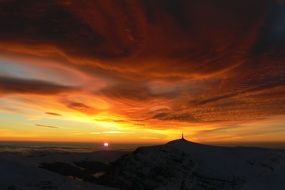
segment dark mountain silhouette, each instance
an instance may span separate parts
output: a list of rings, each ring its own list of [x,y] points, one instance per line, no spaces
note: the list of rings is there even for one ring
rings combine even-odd
[[[172,141],[164,145],[145,147],[140,147],[133,152],[125,155],[111,164],[110,168],[104,175],[99,178],[99,182],[104,185],[126,190],[136,189],[137,190],[142,189],[146,190],[159,189],[208,190],[235,190],[256,189],[255,187],[259,187],[258,189],[285,189],[285,183],[283,179],[285,179],[285,151],[259,148],[233,147],[222,147],[199,144],[188,141],[182,138],[182,139]],[[273,179],[271,183],[263,178]]]

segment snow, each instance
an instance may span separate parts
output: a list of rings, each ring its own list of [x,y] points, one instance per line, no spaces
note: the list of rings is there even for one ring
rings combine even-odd
[[[271,174],[263,176],[254,180],[253,180],[244,186],[242,190],[251,190],[255,189],[262,190],[274,190],[285,189],[285,183],[284,185],[285,175],[285,167],[284,167],[282,168],[281,168]]]
[[[132,189],[133,186],[141,187],[140,189],[148,188],[149,189],[195,189],[199,190],[214,189],[236,190],[257,189],[261,188],[268,189],[285,189],[285,181],[281,181],[284,179],[285,151],[259,148],[237,147],[233,148],[205,145],[191,142],[183,139],[178,139],[163,145],[139,148],[134,152],[115,162],[110,172],[106,174],[104,181],[112,181],[113,187],[124,187],[124,189]],[[160,173],[165,173],[168,175],[160,175]]]
[[[183,139],[175,140],[163,145],[145,147],[141,147],[132,153],[128,153],[120,151],[103,151],[88,153],[54,152],[55,151],[38,151],[27,153],[22,153],[0,152],[0,190],[42,190],[46,189],[55,190],[89,190],[93,189],[104,190],[116,189],[108,186],[112,186],[122,189],[147,189],[166,190],[187,189],[204,190],[208,189],[231,190],[252,190],[285,189],[285,151],[261,148],[243,147],[236,147],[232,148],[206,145],[191,142]],[[39,165],[44,162],[46,163],[61,162],[71,164],[78,161],[98,161],[107,163],[111,163],[111,170],[98,178],[97,184],[85,182],[79,179],[68,177],[40,168]]]
[[[40,190],[44,189],[57,190],[91,190],[95,189],[102,190],[110,190],[114,188],[111,188],[93,184],[62,176],[52,172],[42,169],[38,167],[41,162],[45,162],[62,161],[67,162],[82,160],[91,160],[108,161],[112,161],[121,155],[122,153],[117,152],[110,153],[112,152],[106,153],[106,156],[103,160],[103,152],[78,154],[76,153],[52,152],[37,152],[26,154],[20,153],[4,152],[0,152],[0,190]]]
[[[213,171],[216,176],[220,175],[223,176],[230,175],[243,177],[248,178],[256,177],[263,174],[271,173],[271,169],[268,167],[280,167],[279,165],[284,163],[285,159],[285,152],[282,150],[275,150],[259,148],[239,147],[234,148],[214,146],[205,145],[199,144],[184,140],[178,140],[167,143],[167,146],[174,147],[184,152],[188,153],[195,162],[199,163],[200,170],[207,170],[207,172]],[[279,163],[280,160],[283,163]]]

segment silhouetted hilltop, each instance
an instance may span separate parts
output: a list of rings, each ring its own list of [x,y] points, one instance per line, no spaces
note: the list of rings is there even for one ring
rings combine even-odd
[[[285,151],[268,149],[257,148],[235,147],[236,148],[213,146],[200,144],[188,141],[184,139],[178,139],[162,145],[146,147],[140,147],[133,152],[123,156],[119,159],[111,164],[110,169],[106,174],[99,178],[100,184],[108,185],[122,189],[173,189],[193,189],[198,190],[215,189],[220,190],[224,189],[229,190],[235,190],[253,188],[258,185],[263,188],[270,189],[274,188],[285,189],[285,183],[282,179],[285,175]],[[263,178],[271,178],[275,183],[265,183]],[[272,176],[276,176],[274,179]],[[264,185],[259,184],[264,183]]]

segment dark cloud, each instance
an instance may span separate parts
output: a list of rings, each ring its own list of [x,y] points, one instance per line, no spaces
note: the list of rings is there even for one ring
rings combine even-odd
[[[54,129],[59,128],[59,127],[48,125],[36,124],[36,126],[40,127],[49,128],[53,128]]]
[[[139,81],[135,82],[130,82],[130,81],[126,83],[122,83],[109,86],[101,90],[99,93],[103,95],[111,98],[122,99],[132,100],[139,101],[145,101],[157,98],[161,98],[170,99],[178,96],[180,92],[180,91],[176,90],[162,91],[161,92],[152,90],[145,84]]]
[[[1,42],[19,42],[25,44],[52,44],[63,49],[68,53],[85,54],[89,51],[88,54],[97,54],[101,51],[89,47],[100,45],[104,39],[94,30],[86,24],[77,16],[71,13],[70,11],[54,1],[36,2],[30,0],[23,2],[18,2],[13,0],[11,1],[1,1],[0,6],[0,10],[1,14],[0,23],[4,26],[0,36]]]
[[[196,104],[201,105],[202,105],[215,102],[217,101],[224,100],[226,99],[235,97],[245,95],[249,95],[252,93],[256,93],[261,92],[265,90],[269,90],[272,88],[281,87],[285,87],[285,79],[282,79],[278,81],[277,80],[275,81],[270,82],[270,81],[266,83],[259,85],[255,87],[250,88],[235,92],[222,95],[214,97],[212,97],[208,99],[200,101]]]
[[[10,77],[0,76],[0,93],[3,94],[9,94],[13,93],[24,94],[38,94],[51,95],[74,90],[76,88],[67,86],[57,84],[50,82],[38,80],[26,79],[14,78]]]
[[[152,119],[155,119],[167,121],[172,121],[189,122],[197,122],[198,120],[192,115],[188,113],[183,113],[167,112],[160,112],[162,113],[158,113],[153,116]]]
[[[248,55],[248,50],[252,48],[259,31],[274,3],[267,0],[257,0],[230,2],[226,0],[213,1],[209,0],[202,1],[168,0],[151,1],[147,0],[101,1],[88,1],[80,2],[73,0],[66,3],[62,1],[41,1],[37,2],[30,0],[22,2],[13,0],[11,1],[1,1],[0,16],[0,23],[2,27],[0,38],[1,42],[13,45],[30,46],[45,45],[61,51],[71,58],[80,58],[99,59],[103,62],[96,62],[92,66],[108,69],[116,69],[122,72],[131,71],[134,66],[137,71],[147,74],[185,74],[206,74],[220,71],[237,64]],[[146,62],[151,62],[151,66]]]
[[[54,116],[63,116],[61,114],[53,112],[46,112],[45,114],[51,115]]]
[[[72,101],[66,100],[68,101],[63,101],[63,102],[67,107],[71,109],[76,110],[85,114],[89,115],[93,115],[93,114],[97,113],[97,110],[94,108],[90,106],[80,102]]]
[[[103,89],[99,92],[103,95],[106,96],[113,98],[120,99],[142,100],[146,100],[152,97],[152,95],[148,90],[147,88],[142,85],[138,84],[139,85],[135,85],[131,83],[127,83],[129,84],[119,84],[110,86]]]
[[[252,50],[253,55],[257,55],[266,53],[267,54],[276,55],[280,55],[279,56],[285,53],[285,3],[282,3],[277,6],[273,7],[271,12],[267,18],[265,22],[266,23],[264,27],[263,27],[261,31],[258,39],[256,43],[253,47]]]

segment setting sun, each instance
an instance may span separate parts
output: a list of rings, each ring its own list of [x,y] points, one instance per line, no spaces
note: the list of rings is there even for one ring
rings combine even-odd
[[[104,147],[108,147],[109,145],[108,141],[107,143],[106,141],[103,145]]]

